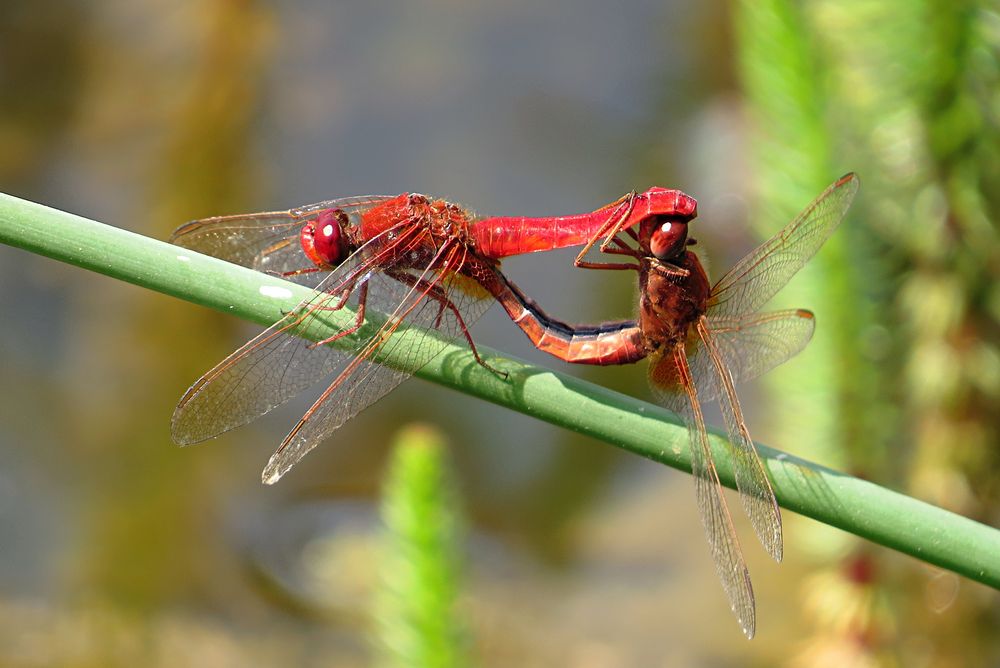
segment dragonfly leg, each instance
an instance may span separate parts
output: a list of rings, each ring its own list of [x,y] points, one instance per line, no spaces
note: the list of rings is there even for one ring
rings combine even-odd
[[[637,196],[636,192],[634,191],[625,196],[625,206],[619,218],[611,225],[607,226],[604,231],[605,237],[598,249],[603,253],[607,253],[609,248],[612,243],[616,243],[619,245],[624,245],[616,236],[622,229],[634,209]]]
[[[614,270],[633,270],[638,272],[640,269],[640,264],[625,263],[584,261],[579,257],[574,261],[574,265],[579,268]],[[614,248],[600,249],[605,253],[611,255],[622,255],[632,257],[637,259],[641,259],[641,253],[637,250],[632,248],[616,237],[614,241],[618,248]]]
[[[318,266],[312,266],[314,267],[303,268],[290,271],[280,272],[272,270],[269,270],[265,273],[282,278],[287,278],[304,274],[315,273],[322,271],[329,271],[329,268],[322,268]]]
[[[618,248],[607,248],[601,250],[608,254],[635,255],[637,251],[629,246],[617,236],[614,236],[611,241]],[[626,232],[634,233],[630,228]]]
[[[587,261],[578,256],[574,261],[574,265],[579,268],[614,270],[633,270],[638,272],[640,268],[639,264],[627,263],[601,262]],[[600,249],[605,253],[612,255],[624,255],[639,259],[640,255],[639,251],[630,247],[615,236],[614,242],[619,248],[614,248]]]
[[[631,247],[616,235],[624,219],[612,226],[612,234],[601,243],[599,250],[603,253],[610,255],[625,255],[641,261],[642,255],[640,251]],[[610,270],[629,270],[640,271],[640,265],[631,263],[599,262],[584,260],[582,252],[574,261],[574,265],[579,268]],[[638,237],[632,229],[623,230],[638,242]],[[603,231],[592,239],[588,247],[592,246]]]
[[[455,316],[463,334],[469,345],[477,363],[492,373],[506,380],[510,376],[508,372],[497,369],[484,360],[480,355],[469,330],[460,311],[441,286],[405,272],[392,270],[384,272],[389,276],[407,285],[423,291],[426,296],[439,302],[439,312],[434,324],[439,325],[445,309],[450,310]]]
[[[653,271],[663,276],[682,277],[686,277],[690,275],[690,271],[684,268],[675,266],[653,259],[651,264]]]
[[[312,307],[309,311],[311,313],[317,311],[338,311],[343,309],[354,289],[353,285],[344,288],[341,291],[339,299],[333,306],[327,306],[322,304],[318,304]],[[367,283],[363,283],[362,288],[366,287]]]
[[[638,252],[625,244],[625,243],[616,237],[615,242],[619,248],[609,248],[604,251],[606,254],[613,255],[621,255],[636,256]]]
[[[578,255],[574,263],[579,266],[585,256],[601,237],[605,237],[599,248],[604,253],[627,221],[635,205],[637,195],[634,191],[622,197],[621,201],[620,213],[612,214],[607,221],[584,246]]]
[[[579,268],[606,270],[633,270],[638,272],[640,269],[639,265],[630,263],[610,263],[583,261],[575,261],[574,265]]]
[[[288,326],[296,326],[302,322],[304,318],[317,311],[338,311],[344,308],[350,296],[355,288],[357,281],[355,277],[351,283],[340,291],[339,301],[332,306],[327,306],[323,304],[312,304],[299,315],[296,321]],[[292,311],[281,311],[284,317],[296,312],[294,308]],[[295,308],[300,309],[301,304]],[[329,292],[333,295],[333,290]]]
[[[355,316],[355,320],[354,324],[323,340],[311,344],[307,347],[311,349],[332,343],[346,336],[352,335],[360,329],[365,319],[365,313],[368,288],[368,282],[364,281],[361,286],[358,293],[358,307]],[[331,307],[319,306],[311,312],[318,310],[338,310],[344,307],[353,288],[345,288],[338,303]]]

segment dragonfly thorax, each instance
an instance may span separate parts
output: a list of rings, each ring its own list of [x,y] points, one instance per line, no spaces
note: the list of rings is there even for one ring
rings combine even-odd
[[[691,325],[706,311],[710,287],[707,276],[696,254],[690,251],[685,251],[678,257],[667,263],[651,257],[643,260],[639,276],[641,292],[639,323],[648,346],[652,351],[686,339]]]

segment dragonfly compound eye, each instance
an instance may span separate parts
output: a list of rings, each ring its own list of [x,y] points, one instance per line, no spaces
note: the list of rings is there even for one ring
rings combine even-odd
[[[663,260],[669,260],[675,258],[683,252],[687,244],[687,235],[688,225],[687,221],[667,216],[656,216],[643,223],[644,231],[648,236],[648,245],[650,253],[658,259]]]
[[[321,212],[316,218],[305,225],[301,232],[300,239],[303,250],[306,254],[315,264],[325,267],[335,267],[345,260],[349,252],[344,234],[344,229],[349,220],[346,215],[341,209],[328,209]]]

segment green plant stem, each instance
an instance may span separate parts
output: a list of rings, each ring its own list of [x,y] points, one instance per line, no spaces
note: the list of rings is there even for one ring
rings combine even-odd
[[[197,253],[0,193],[0,242],[129,282],[268,326],[312,292],[307,288]],[[1000,531],[874,484],[759,444],[757,448],[770,474],[779,504],[786,508],[983,583],[1000,590]],[[686,432],[676,416],[666,410],[561,373],[532,365],[480,346],[480,351],[493,365],[510,373],[506,380],[479,366],[465,346],[451,345],[415,375],[605,442],[690,473],[690,457]],[[719,435],[713,435],[712,446],[723,485],[735,486],[727,446]]]

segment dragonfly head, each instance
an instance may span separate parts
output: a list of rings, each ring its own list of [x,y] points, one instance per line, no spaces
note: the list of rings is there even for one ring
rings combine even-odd
[[[314,264],[322,268],[332,268],[337,266],[345,260],[350,253],[344,231],[349,223],[348,215],[342,209],[325,209],[315,218],[306,223],[300,231],[300,242],[304,252]]]
[[[639,241],[642,247],[659,260],[669,262],[683,254],[688,244],[688,220],[677,216],[660,215],[646,217],[640,224],[639,233]]]
[[[641,216],[639,226],[639,238],[642,248],[661,261],[669,261],[682,255],[689,241],[687,236],[688,223],[697,216],[697,201],[679,190],[653,187],[640,195],[641,200],[637,207],[637,213]]]

